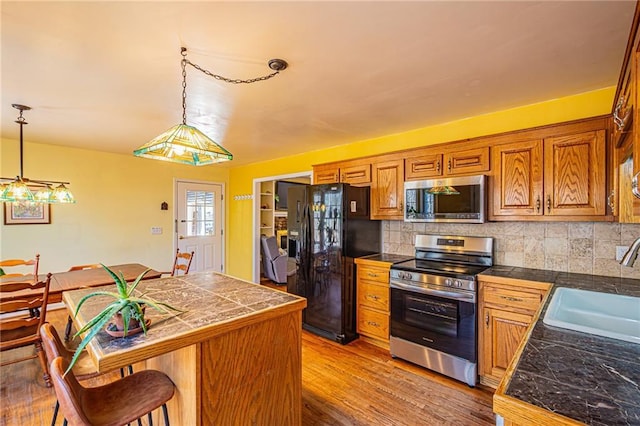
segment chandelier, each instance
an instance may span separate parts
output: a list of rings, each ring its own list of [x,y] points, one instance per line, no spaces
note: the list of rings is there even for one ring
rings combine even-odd
[[[16,120],[20,127],[19,154],[20,167],[18,176],[11,178],[0,177],[0,202],[18,202],[22,201],[53,204],[62,203],[76,203],[75,198],[65,185],[69,185],[69,182],[30,179],[23,176],[23,126],[28,124],[23,116],[23,111],[27,111],[31,109],[30,107],[18,104],[12,104],[12,106],[20,111],[19,116]]]
[[[269,79],[277,75],[288,66],[287,62],[281,59],[270,59],[267,66],[275,72],[264,76],[245,80],[237,79],[230,79],[213,73],[188,60],[186,56],[188,51],[185,47],[181,47],[182,87],[182,123],[174,126],[137,149],[132,153],[136,156],[199,166],[233,160],[230,152],[193,126],[187,125],[186,108],[186,64],[190,65],[196,69],[220,81],[235,84],[248,84]]]

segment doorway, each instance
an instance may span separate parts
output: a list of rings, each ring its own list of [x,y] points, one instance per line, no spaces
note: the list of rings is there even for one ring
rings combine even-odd
[[[224,185],[220,183],[194,181],[176,180],[175,195],[175,239],[174,246],[182,252],[195,252],[189,272],[209,271],[224,272],[224,210],[223,206],[224,200]]]
[[[263,233],[268,236],[275,235],[281,237],[277,240],[281,242],[282,235],[286,235],[286,228],[282,229],[283,224],[286,224],[287,213],[286,210],[277,210],[276,193],[276,181],[286,181],[309,184],[312,182],[312,171],[309,171],[254,179],[253,184],[253,266],[252,275],[254,283],[260,283],[261,268],[260,267],[261,256],[260,249],[260,237]]]

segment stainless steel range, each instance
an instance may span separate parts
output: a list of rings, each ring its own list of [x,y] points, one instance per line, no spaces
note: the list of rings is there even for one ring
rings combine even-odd
[[[393,265],[390,272],[391,302],[390,349],[392,356],[404,359],[475,386],[477,379],[477,275],[492,264],[493,238],[428,235],[417,235],[415,246],[415,259]]]

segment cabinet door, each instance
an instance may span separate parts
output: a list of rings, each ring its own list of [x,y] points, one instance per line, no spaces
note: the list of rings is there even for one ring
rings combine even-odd
[[[489,158],[489,146],[479,148],[452,152],[445,154],[446,166],[445,174],[449,175],[453,175],[477,173],[488,171],[490,167]]]
[[[403,219],[403,196],[404,160],[400,159],[372,164],[371,203],[371,219]]]
[[[493,216],[514,215],[542,215],[543,191],[543,143],[540,139],[509,144],[495,146],[492,152],[494,173],[492,212]]]
[[[576,215],[605,215],[606,211],[605,189],[606,175],[605,131],[600,130],[577,134],[548,138],[544,140],[545,170],[545,215],[557,216]]]
[[[442,176],[443,172],[442,161],[443,156],[439,153],[435,154],[427,154],[405,159],[405,180],[412,180],[437,177]]]
[[[483,343],[480,369],[481,367],[480,375],[489,377],[498,381],[502,378],[518,347],[532,319],[533,316],[514,313],[497,309],[489,308],[483,308],[482,340]]]
[[[371,182],[371,165],[367,163],[359,165],[340,168],[340,182],[352,184],[367,184]]]
[[[333,167],[313,167],[313,184],[322,184],[335,183],[339,182],[340,174],[339,175],[340,169],[337,166]]]

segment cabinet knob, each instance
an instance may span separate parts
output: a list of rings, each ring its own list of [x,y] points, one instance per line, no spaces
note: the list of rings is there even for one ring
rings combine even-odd
[[[536,212],[540,213],[541,204],[540,197],[538,194],[536,201]]]
[[[450,158],[448,161],[448,172],[451,172],[452,168],[452,163]]]
[[[441,164],[440,165],[440,160],[437,160],[436,167],[436,171],[439,172],[440,172]]]
[[[489,316],[488,311],[485,315],[485,322],[487,328],[489,325]]]

